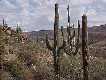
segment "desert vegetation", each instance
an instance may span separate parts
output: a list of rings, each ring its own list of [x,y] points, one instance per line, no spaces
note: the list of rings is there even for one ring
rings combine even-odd
[[[39,35],[36,33],[37,36],[33,39],[32,37],[31,39],[31,32],[23,32],[21,28],[22,27],[18,25],[17,24],[16,29],[13,29],[7,25],[4,19],[3,20],[3,24],[0,25],[0,76],[0,80],[106,80],[106,36],[105,34],[106,28],[101,30],[97,26],[97,30],[92,28],[88,29],[87,22],[87,18],[86,14],[82,15],[82,21],[78,21],[77,28],[75,28],[75,24],[71,25],[70,17],[70,13],[69,4],[67,9],[68,15],[67,29],[63,26],[60,27],[59,20],[59,6],[56,2],[55,7],[55,13],[54,26],[54,30],[52,31],[39,31]],[[102,39],[97,38],[97,34],[101,35]],[[40,32],[41,34],[43,37],[40,36]]]

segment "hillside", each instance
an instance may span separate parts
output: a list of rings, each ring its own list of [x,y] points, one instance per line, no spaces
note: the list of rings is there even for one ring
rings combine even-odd
[[[106,40],[106,23],[105,25],[95,26],[92,27],[88,29],[88,34],[89,36],[88,35],[90,43],[93,43],[98,42],[104,40]]]
[[[104,41],[100,41],[90,45],[89,48],[89,53],[94,56],[96,57],[100,57],[106,59],[106,40],[102,40]]]
[[[26,32],[22,32],[24,33],[22,34],[29,37],[28,41],[24,41],[24,44],[22,39],[22,41],[19,40],[18,42],[15,38],[17,37],[17,39],[21,37],[18,36],[22,36],[22,35],[18,35],[14,34],[14,36],[10,36],[9,41],[8,43],[4,43],[4,41],[2,41],[3,37],[8,37],[3,30],[2,34],[1,32],[1,44],[8,47],[0,48],[4,57],[1,58],[4,60],[3,65],[5,65],[4,71],[3,69],[2,72],[2,77],[1,75],[2,80],[7,80],[10,78],[14,79],[15,80],[43,80],[45,79],[50,80],[54,80],[53,69],[53,59],[52,55],[49,50],[45,47],[43,47],[43,45],[46,46],[42,43],[37,42],[39,43],[34,42],[34,43],[30,40],[36,40],[37,37],[39,41],[40,40],[44,40],[45,38],[45,34],[48,33],[50,39],[53,39],[53,31],[51,30],[39,30],[41,31]],[[106,28],[105,24],[104,26],[100,26],[92,27],[88,29],[89,35],[89,70],[90,80],[98,80],[96,79],[101,80],[106,79],[104,76],[106,74],[105,69],[106,71],[106,68],[104,64],[106,64],[106,33]],[[62,75],[62,80],[66,80],[70,79],[74,80],[73,77],[76,77],[80,79],[81,80],[81,77],[79,76],[83,75],[79,72],[81,72],[81,55],[77,54],[76,57],[64,54],[64,55],[61,56],[61,69],[60,71]],[[7,45],[7,44],[10,45],[9,48]],[[64,29],[64,33],[66,30],[67,29]],[[8,79],[4,79],[4,77],[6,78]],[[2,35],[6,35],[4,36],[2,36]],[[99,76],[96,76],[97,75]]]
[[[90,46],[89,50],[90,54],[94,55],[93,56],[106,58],[106,53],[105,55],[106,51],[106,43],[105,45],[106,39],[106,24],[104,25],[89,27],[88,30],[88,38],[89,48]],[[38,40],[45,40],[45,36],[47,32],[48,35],[50,40],[51,39],[52,41],[53,37],[53,31],[51,30],[42,30],[38,31],[34,31],[30,32],[28,36],[29,36],[29,39],[34,40],[36,40],[38,37]],[[64,32],[66,32],[66,29],[64,29]]]

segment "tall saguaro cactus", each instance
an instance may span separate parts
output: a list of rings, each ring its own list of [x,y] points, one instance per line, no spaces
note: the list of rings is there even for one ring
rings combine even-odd
[[[54,28],[54,45],[52,46],[50,45],[47,34],[46,37],[46,44],[48,49],[52,51],[54,60],[54,66],[55,72],[56,80],[60,80],[59,75],[59,60],[60,54],[60,50],[64,48],[64,40],[63,43],[60,47],[59,44],[59,38],[58,33],[59,35],[58,31],[59,33],[59,14],[58,9],[58,5],[56,2],[55,7],[55,15]]]
[[[84,15],[82,17],[82,51],[83,65],[83,80],[88,80],[88,65],[87,58],[88,58],[87,51],[88,53],[87,48],[87,36],[88,38],[87,29],[87,17],[88,16]]]
[[[68,36],[66,41],[64,40],[64,37],[63,33],[64,35],[63,31],[63,27],[61,27],[62,37],[63,35],[63,40],[64,42],[65,41],[66,44],[65,43],[64,51],[67,53],[65,54],[72,55],[70,54],[76,55],[78,53],[80,45],[80,40],[79,42],[80,36],[80,23],[78,19],[78,28],[77,35],[76,37],[76,32],[73,24],[73,26],[70,26],[70,17],[69,13],[70,15],[69,10],[69,4],[67,10],[68,12],[68,20],[67,33]]]

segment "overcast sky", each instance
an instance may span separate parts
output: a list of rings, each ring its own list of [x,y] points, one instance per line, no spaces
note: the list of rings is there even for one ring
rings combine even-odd
[[[59,4],[60,21],[60,27],[61,25],[66,26],[67,24],[67,4],[70,4],[70,7],[71,23],[77,24],[76,23],[79,18],[81,21],[81,17],[83,13],[86,13],[88,17],[88,24],[89,26],[96,25],[105,24],[106,22],[106,0],[0,0],[0,23],[2,23],[2,19],[5,18],[9,26],[15,26],[17,23],[21,25],[22,29],[25,31],[31,31],[45,29],[51,29],[53,28],[54,16],[54,5],[57,1]]]

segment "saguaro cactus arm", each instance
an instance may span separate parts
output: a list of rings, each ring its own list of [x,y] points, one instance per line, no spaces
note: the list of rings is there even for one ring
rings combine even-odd
[[[81,45],[80,42],[80,23],[78,19],[78,31],[76,32],[78,32],[76,41],[75,46],[75,51],[74,55],[76,55]]]
[[[61,31],[63,38],[64,41],[64,30],[62,29],[64,29],[62,25],[61,27]]]
[[[48,35],[46,33],[46,45],[48,49],[52,51],[53,49],[53,48],[50,44],[49,40],[48,39]]]
[[[70,36],[70,41],[72,41],[72,40],[75,36],[75,31],[74,29],[72,36]]]
[[[58,52],[59,52],[62,48],[63,50],[66,45],[66,41],[63,41],[63,44],[59,47]]]

